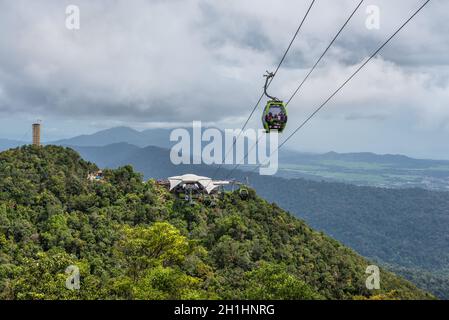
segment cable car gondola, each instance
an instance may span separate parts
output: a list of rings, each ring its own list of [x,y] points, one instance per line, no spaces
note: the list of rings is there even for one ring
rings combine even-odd
[[[267,93],[267,89],[269,80],[274,77],[274,73],[267,72],[266,76],[265,74],[266,80],[264,90],[265,95],[270,99],[265,106],[264,111],[262,116],[262,120],[263,126],[267,133],[269,133],[273,130],[277,130],[277,132],[282,133],[286,126],[287,122],[287,111],[285,105],[282,101],[275,97],[271,96]]]
[[[239,189],[239,195],[242,200],[247,200],[249,197],[249,193],[248,189],[244,186],[241,186]]]

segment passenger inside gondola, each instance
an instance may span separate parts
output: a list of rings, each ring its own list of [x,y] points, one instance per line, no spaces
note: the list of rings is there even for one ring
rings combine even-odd
[[[271,106],[270,110],[267,115],[266,113],[265,119],[265,123],[266,122],[270,130],[280,130],[280,131],[284,129],[287,121],[287,117],[285,113],[283,111],[281,107],[275,106]]]

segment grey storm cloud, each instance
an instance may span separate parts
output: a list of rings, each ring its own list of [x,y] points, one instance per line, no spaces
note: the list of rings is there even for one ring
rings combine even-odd
[[[281,57],[310,1],[239,0],[219,1],[193,0],[148,1],[141,0],[121,1],[0,0],[0,114],[24,113],[37,115],[150,122],[184,122],[194,120],[235,123],[244,120],[260,94],[265,70],[273,70]],[[448,99],[449,32],[446,18],[449,2],[442,0],[434,1],[422,12],[348,90],[341,94],[328,116],[345,112],[348,119],[372,117],[380,113],[383,118],[405,106],[420,119],[420,124],[449,118],[449,111],[441,107]],[[372,0],[361,8],[295,102],[300,108],[292,108],[290,120],[301,112],[310,110],[340,82],[423,2],[416,0]],[[317,2],[272,87],[283,96],[289,96],[358,2],[354,0],[322,0]],[[65,27],[65,7],[70,4],[78,5],[81,13],[81,30],[71,31]],[[381,10],[381,29],[372,31],[365,27],[367,4],[378,5]]]

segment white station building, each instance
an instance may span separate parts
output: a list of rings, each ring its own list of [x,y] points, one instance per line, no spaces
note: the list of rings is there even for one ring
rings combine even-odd
[[[168,180],[170,184],[170,191],[175,191],[179,189],[193,188],[199,191],[204,191],[208,194],[218,190],[218,188],[222,186],[229,185],[231,182],[227,181],[214,180],[208,177],[199,176],[192,174],[184,174],[186,175],[169,177]]]

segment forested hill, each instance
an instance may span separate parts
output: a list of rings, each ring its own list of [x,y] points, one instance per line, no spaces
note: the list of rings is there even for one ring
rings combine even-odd
[[[381,270],[381,290],[367,290],[365,284],[368,261],[324,234],[314,231],[304,223],[278,207],[261,199],[251,189],[247,200],[242,200],[237,192],[229,192],[213,207],[200,204],[188,205],[151,180],[143,184],[142,177],[129,166],[113,170],[105,170],[104,182],[91,182],[87,180],[88,173],[97,170],[96,165],[85,161],[73,150],[56,146],[36,147],[28,146],[0,153],[0,299],[260,299],[396,299],[433,298],[396,275]],[[65,286],[66,278],[65,269],[71,265],[77,266],[81,273],[81,290],[68,290]]]

